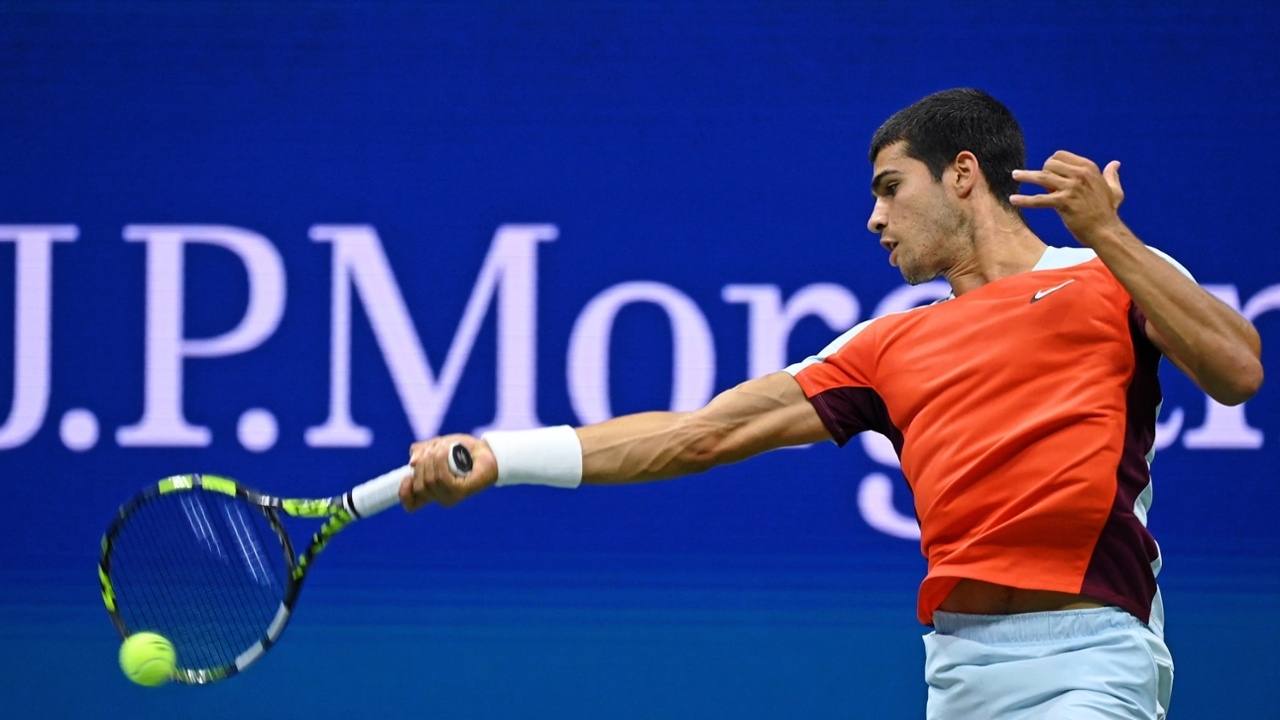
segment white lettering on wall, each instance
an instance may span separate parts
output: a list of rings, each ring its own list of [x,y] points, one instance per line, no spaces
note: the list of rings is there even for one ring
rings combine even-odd
[[[115,437],[120,446],[208,446],[213,438],[208,428],[187,423],[183,410],[183,365],[186,358],[213,358],[242,353],[257,347],[276,330],[284,312],[286,293],[284,264],[276,248],[264,237],[243,228],[208,225],[128,225],[123,234],[126,241],[147,243],[145,381],[143,416],[137,424],[119,428]],[[232,251],[243,263],[248,275],[248,304],[244,315],[234,328],[215,337],[194,339],[184,337],[185,294],[184,283],[185,246],[190,243],[209,244]]]
[[[1248,424],[1245,413],[1245,404],[1229,407],[1216,402],[1206,394],[1206,411],[1204,423],[1200,427],[1187,430],[1183,437],[1185,447],[1196,449],[1209,448],[1260,449],[1263,445],[1263,433]],[[1263,313],[1280,308],[1280,285],[1272,285],[1260,291],[1241,308],[1238,290],[1231,285],[1204,285],[1205,289],[1236,310],[1252,322]]]
[[[860,481],[857,493],[857,506],[864,521],[873,528],[890,536],[910,540],[918,540],[921,535],[916,518],[898,512],[892,499],[896,482],[883,472],[871,472]],[[869,458],[882,465],[898,468],[900,464],[889,438],[874,432],[863,432],[858,436],[863,449]]]
[[[698,409],[709,401],[713,393],[716,358],[710,327],[697,305],[686,295],[666,284],[640,281],[617,284],[593,298],[581,312],[571,332],[566,369],[571,404],[580,421],[586,424],[600,422],[613,417],[609,392],[609,350],[613,324],[618,313],[624,306],[634,303],[651,303],[662,309],[670,319],[673,342],[673,379],[669,410],[678,411]]]
[[[840,333],[856,324],[860,310],[856,297],[845,287],[833,284],[821,283],[803,287],[783,303],[780,287],[773,285],[726,285],[722,290],[722,297],[726,302],[747,304],[748,310],[748,377],[757,377],[787,367],[787,346],[792,331],[798,322],[808,316],[818,316],[835,333]]]
[[[374,429],[355,422],[351,393],[361,390],[352,369],[352,324],[358,311],[365,315],[415,437],[438,434],[486,318],[492,313],[496,327],[496,407],[492,423],[475,431],[537,427],[538,256],[540,244],[558,238],[556,225],[511,223],[497,228],[442,362],[430,363],[418,333],[430,332],[443,341],[446,330],[432,320],[415,325],[376,229],[366,225],[315,225],[309,232],[313,241],[332,245],[331,298],[327,419],[305,431],[305,441],[312,447],[360,447],[372,444]],[[126,447],[203,447],[212,443],[213,429],[188,422],[184,405],[184,367],[187,360],[223,358],[256,349],[276,332],[285,310],[287,292],[284,262],[272,242],[248,229],[216,225],[128,225],[123,238],[146,245],[143,411],[138,423],[116,429],[115,442]],[[717,359],[713,334],[699,306],[679,289],[655,280],[639,280],[605,288],[578,313],[564,360],[570,404],[582,423],[612,418],[609,378],[612,336],[621,309],[641,302],[661,309],[670,323],[673,357],[669,409],[688,410],[703,406],[714,395]],[[15,246],[13,397],[0,429],[0,451],[24,446],[45,426],[53,395],[54,335],[71,323],[54,324],[54,243],[76,241],[80,232],[76,225],[0,225],[0,240]],[[754,378],[785,366],[793,331],[805,318],[816,317],[836,333],[858,322],[861,306],[853,291],[840,285],[815,282],[784,298],[779,285],[730,283],[720,288],[722,301],[747,306],[746,374]],[[230,330],[212,337],[186,338],[185,314],[202,296],[183,287],[187,248],[194,242],[231,251],[249,277],[247,310]],[[1256,450],[1264,446],[1264,432],[1249,423],[1246,406],[1225,407],[1206,397],[1204,417],[1190,429],[1186,407],[1170,407],[1157,425],[1156,449],[1179,443],[1190,450],[1217,449]],[[857,498],[859,514],[870,527],[895,537],[918,539],[919,529],[892,476],[899,463],[886,438],[868,433],[859,438],[864,452],[879,468],[859,479]],[[1280,285],[1270,285],[1245,298],[1235,285],[1219,284],[1204,287],[1251,321],[1280,308]],[[98,420],[89,408],[64,408],[59,435],[67,450],[89,451],[99,440]],[[268,409],[250,408],[235,427],[242,447],[254,453],[273,448],[280,430]],[[896,287],[876,305],[872,316],[904,311],[949,295],[946,283]],[[400,272],[402,282],[424,276],[419,269]],[[429,267],[430,273],[449,273],[449,268]],[[428,306],[419,316],[433,318]]]
[[[72,242],[78,237],[78,228],[73,225],[0,225],[0,242],[15,242],[15,298],[14,390],[12,406],[7,418],[0,428],[0,450],[21,446],[35,434],[43,424],[48,407],[50,392],[52,307],[52,248],[54,242]]]
[[[438,377],[433,373],[375,229],[365,225],[316,225],[310,231],[311,240],[333,244],[329,416],[323,425],[306,429],[305,440],[311,447],[362,447],[372,443],[372,430],[355,423],[350,413],[352,288],[358,295],[415,436],[428,437],[437,434],[490,305],[497,297],[498,345],[497,414],[492,424],[475,432],[498,428],[519,429],[540,426],[536,413],[536,303],[538,243],[556,240],[557,226],[508,224],[498,227]],[[424,261],[412,275],[417,276],[427,267],[431,273],[446,273],[450,270]]]

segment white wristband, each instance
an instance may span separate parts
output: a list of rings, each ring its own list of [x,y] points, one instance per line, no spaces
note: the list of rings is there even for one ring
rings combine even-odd
[[[568,488],[579,487],[582,477],[582,452],[580,440],[572,426],[560,426],[518,431],[491,431],[482,436],[492,451],[498,466],[497,486],[532,484]]]

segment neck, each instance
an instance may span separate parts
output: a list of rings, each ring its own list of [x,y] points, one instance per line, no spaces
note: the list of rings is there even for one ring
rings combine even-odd
[[[1031,270],[1048,248],[1021,219],[997,206],[983,208],[983,212],[975,213],[972,225],[972,252],[948,271],[945,275],[956,297],[999,279]]]

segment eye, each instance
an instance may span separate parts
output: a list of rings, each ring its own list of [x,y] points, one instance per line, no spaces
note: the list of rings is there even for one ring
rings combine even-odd
[[[895,182],[890,182],[885,185],[883,192],[885,196],[891,197],[896,194],[896,190],[899,184],[898,182],[894,181]]]

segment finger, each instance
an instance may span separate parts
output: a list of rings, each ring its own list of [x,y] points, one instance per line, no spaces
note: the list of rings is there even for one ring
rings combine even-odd
[[[1090,160],[1077,156],[1066,158],[1055,156],[1046,161],[1043,170],[1069,178],[1079,178],[1099,172],[1097,166]]]
[[[441,443],[439,471],[443,490],[447,497],[450,504],[456,504],[467,498],[471,493],[471,480],[465,475],[461,476],[454,474],[450,460],[451,449],[454,442]]]
[[[416,467],[414,472],[410,479],[409,493],[415,500],[420,502],[425,495],[427,486],[426,473],[426,467],[421,464]]]
[[[1050,161],[1060,163],[1064,165],[1079,168],[1094,165],[1092,161],[1085,157],[1065,150],[1057,150],[1046,162],[1046,166]]]
[[[1088,158],[1063,150],[1058,150],[1044,163],[1044,169],[1062,174],[1066,176],[1078,178],[1095,174],[1101,174],[1098,165]]]
[[[1068,180],[1061,175],[1056,173],[1043,170],[1030,170],[1020,169],[1013,171],[1013,178],[1019,182],[1039,185],[1051,190],[1060,190]]]
[[[1113,160],[1108,163],[1103,171],[1103,175],[1113,192],[1123,195],[1123,191],[1121,185],[1119,175],[1119,171],[1121,164],[1119,160]]]
[[[426,502],[434,502],[444,505],[452,504],[454,490],[450,485],[447,470],[441,471],[445,464],[444,443],[440,437],[429,442],[426,447],[419,468],[422,480],[420,497]]]
[[[1058,208],[1060,204],[1060,196],[1056,193],[1046,193],[1033,195],[1017,194],[1009,196],[1009,201],[1014,207],[1027,208]]]
[[[410,451],[410,464],[416,466],[428,460],[431,454],[432,448],[438,444],[440,439],[438,437],[412,443]]]
[[[398,495],[402,505],[406,511],[411,512],[415,511],[427,503],[415,494],[414,476],[410,475],[405,478],[402,482],[399,489]]]

